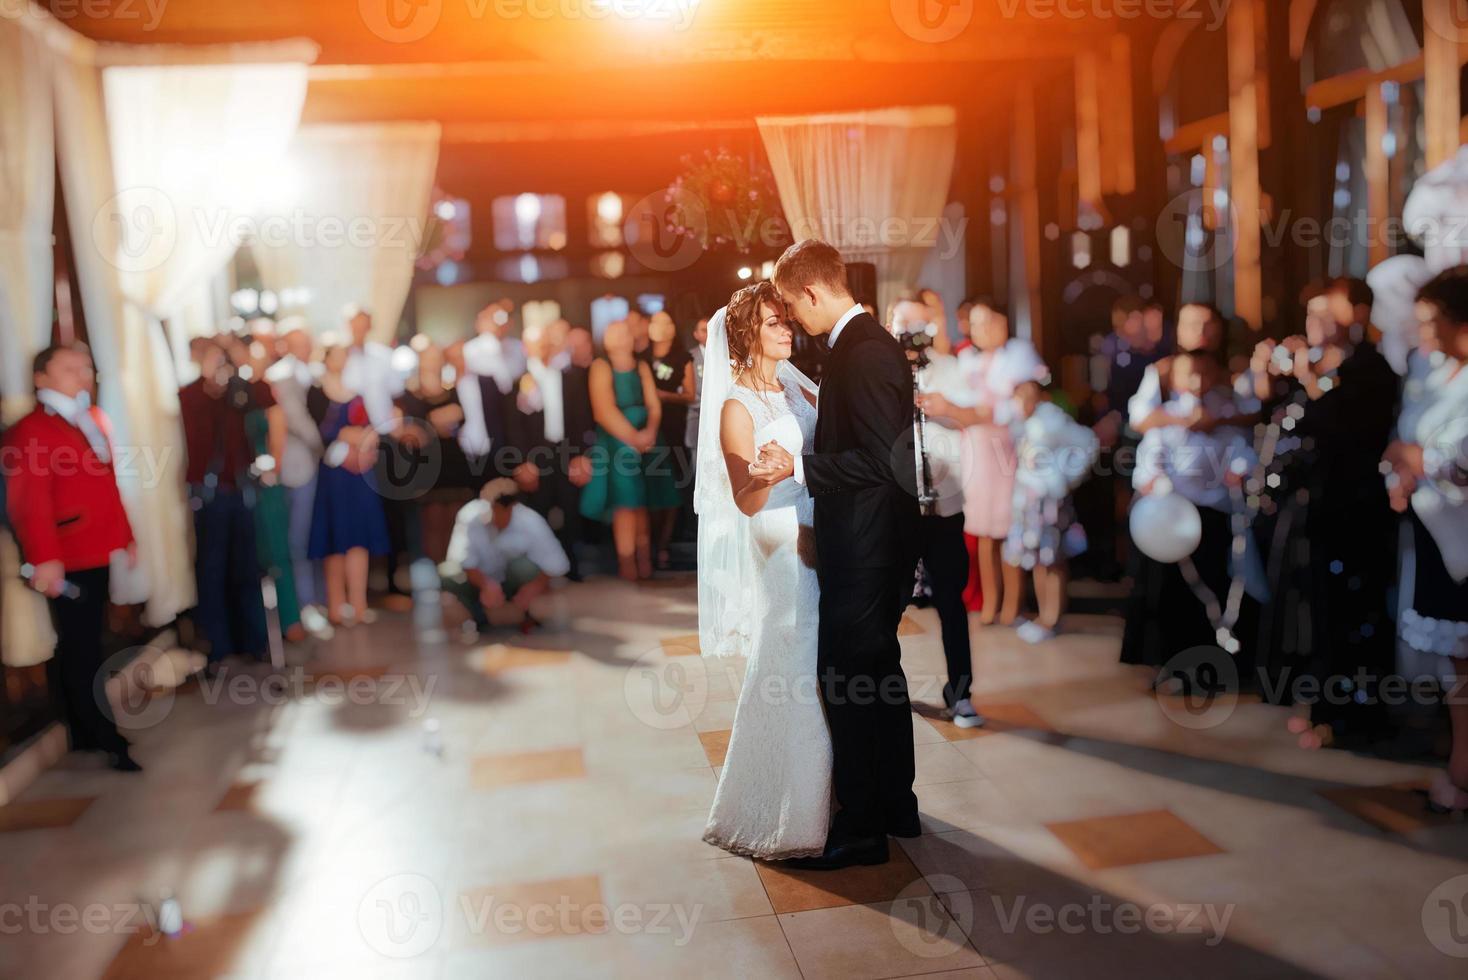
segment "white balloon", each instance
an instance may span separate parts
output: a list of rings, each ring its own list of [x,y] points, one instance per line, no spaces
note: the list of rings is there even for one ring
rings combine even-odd
[[[1160,563],[1171,564],[1191,555],[1201,543],[1202,531],[1201,516],[1193,503],[1176,492],[1146,494],[1137,498],[1132,507],[1129,520],[1130,532],[1136,547],[1144,554]]]

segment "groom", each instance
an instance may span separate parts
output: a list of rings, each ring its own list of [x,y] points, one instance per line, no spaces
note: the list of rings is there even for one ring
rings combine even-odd
[[[774,442],[760,448],[759,467],[776,483],[792,477],[812,494],[821,593],[818,664],[821,691],[833,743],[835,795],[839,805],[822,855],[790,863],[813,871],[884,863],[888,858],[888,835],[914,837],[921,833],[914,790],[914,755],[910,706],[897,635],[905,598],[912,588],[919,509],[912,489],[914,409],[911,374],[901,346],[852,297],[840,252],[828,244],[810,239],[790,247],[777,263],[772,279],[793,318],[814,338],[824,338],[831,350],[821,388],[813,453],[796,459]]]

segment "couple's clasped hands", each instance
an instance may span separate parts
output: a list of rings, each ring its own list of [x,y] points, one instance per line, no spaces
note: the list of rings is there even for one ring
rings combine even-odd
[[[772,487],[792,477],[794,473],[794,460],[790,453],[777,442],[772,441],[760,447],[756,459],[749,467],[749,472],[752,482],[761,487]]]

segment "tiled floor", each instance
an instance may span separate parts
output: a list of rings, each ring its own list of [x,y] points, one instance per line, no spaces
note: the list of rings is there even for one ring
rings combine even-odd
[[[895,843],[889,864],[824,876],[735,858],[700,842],[732,724],[741,667],[699,657],[694,587],[686,578],[648,588],[601,580],[557,594],[542,613],[556,627],[526,640],[418,642],[404,613],[295,654],[282,690],[260,673],[190,686],[133,713],[142,777],[115,774],[73,755],[0,812],[0,977],[93,977],[904,977],[1462,977],[1468,969],[1468,826],[1423,817],[1415,790],[1429,774],[1419,767],[1295,747],[1280,710],[1242,700],[1220,724],[1193,728],[1174,719],[1181,708],[1148,694],[1146,678],[1116,664],[1118,623],[1076,616],[1061,639],[1033,649],[1005,629],[976,630],[977,703],[991,724],[963,731],[939,717],[943,662],[933,613],[911,610],[902,628],[905,663],[918,705],[913,718],[923,836]],[[164,895],[176,895],[188,926],[177,938],[159,937],[155,909]]]

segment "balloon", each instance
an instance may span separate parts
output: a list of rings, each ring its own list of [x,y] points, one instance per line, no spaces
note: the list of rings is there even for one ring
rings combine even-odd
[[[1138,497],[1132,507],[1129,520],[1130,532],[1136,547],[1144,554],[1160,563],[1171,564],[1191,555],[1201,543],[1202,531],[1201,517],[1194,503],[1174,492],[1148,494]]]
[[[1462,232],[1464,215],[1468,215],[1468,146],[1464,146],[1451,158],[1418,179],[1404,204],[1403,222],[1408,233],[1422,245],[1428,267],[1434,274],[1468,260],[1468,243]]]
[[[1419,256],[1399,255],[1387,259],[1371,269],[1367,276],[1367,282],[1374,292],[1372,321],[1382,332],[1380,351],[1399,375],[1407,374],[1408,353],[1418,346],[1418,325],[1415,309],[1416,294],[1434,276],[1426,261]]]

